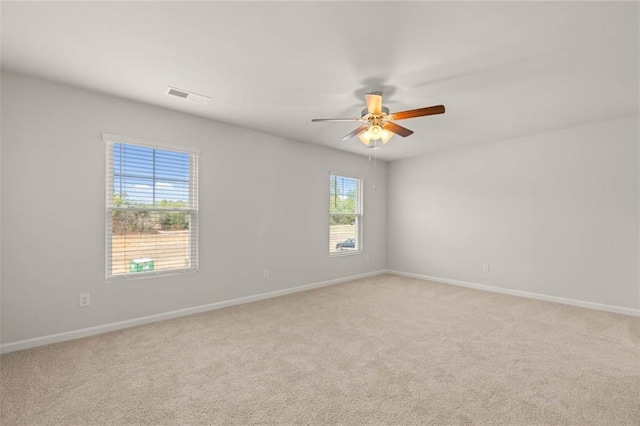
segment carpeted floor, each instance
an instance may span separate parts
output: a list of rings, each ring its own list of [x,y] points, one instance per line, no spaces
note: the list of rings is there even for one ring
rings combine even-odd
[[[175,424],[506,424],[511,425],[568,424],[640,425],[640,318],[636,318],[388,275],[381,276],[54,345],[3,355],[1,359],[1,425],[37,424],[82,425]]]

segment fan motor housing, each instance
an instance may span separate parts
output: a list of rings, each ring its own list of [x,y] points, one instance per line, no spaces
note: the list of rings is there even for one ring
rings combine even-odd
[[[384,114],[389,115],[389,108],[382,106],[381,109],[382,113]],[[361,118],[368,114],[369,114],[369,112],[367,108],[362,109]]]

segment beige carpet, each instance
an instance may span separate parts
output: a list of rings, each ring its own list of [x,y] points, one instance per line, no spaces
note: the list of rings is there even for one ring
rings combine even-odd
[[[573,424],[640,425],[640,319],[388,275],[384,275],[316,290],[1,356],[1,424],[117,425],[138,424],[481,424]]]

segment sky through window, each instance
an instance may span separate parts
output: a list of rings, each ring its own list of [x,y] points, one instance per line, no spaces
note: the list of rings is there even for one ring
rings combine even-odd
[[[113,193],[116,204],[127,205],[146,206],[152,208],[170,207],[175,203],[188,204],[189,198],[189,188],[190,158],[188,153],[177,152],[119,143],[113,143]]]

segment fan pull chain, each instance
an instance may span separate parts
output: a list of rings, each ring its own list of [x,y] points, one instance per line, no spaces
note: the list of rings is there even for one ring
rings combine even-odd
[[[377,179],[377,150],[373,150],[374,169],[373,182],[372,189],[375,190],[377,189],[376,185]],[[372,154],[369,154],[368,161],[371,162],[372,158]]]
[[[376,190],[377,176],[377,150],[374,150],[374,177],[373,190]]]

